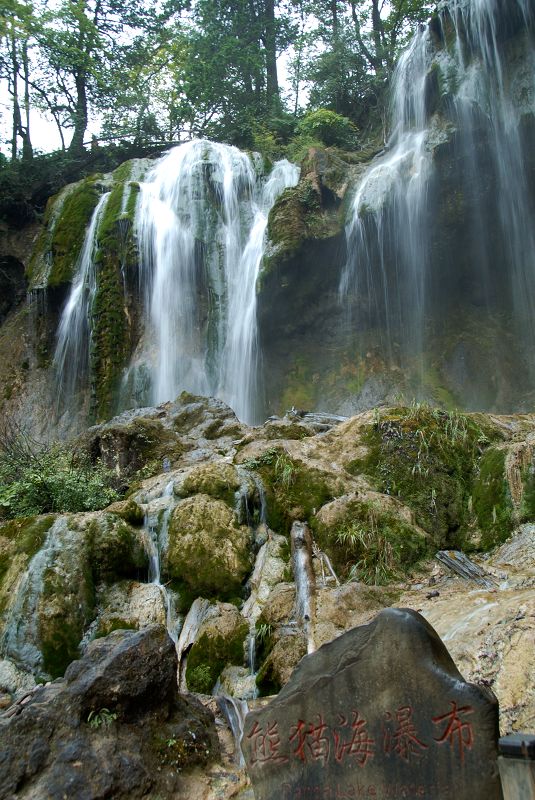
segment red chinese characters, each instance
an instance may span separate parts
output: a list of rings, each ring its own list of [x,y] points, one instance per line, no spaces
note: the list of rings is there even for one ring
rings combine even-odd
[[[254,765],[260,763],[285,763],[289,761],[288,757],[281,753],[280,748],[281,742],[278,730],[278,722],[268,722],[265,728],[260,727],[256,721],[252,729],[246,737],[251,741],[252,751],[249,764]]]
[[[347,718],[339,714],[339,726],[333,730],[333,734],[335,749],[335,759],[338,763],[342,763],[346,757],[350,757],[354,758],[357,764],[362,767],[374,756],[375,744],[375,740],[369,736],[366,727],[366,720],[360,718],[358,711],[352,711],[352,721],[350,726]]]
[[[383,749],[385,753],[395,752],[399,756],[408,763],[412,757],[421,757],[423,751],[428,749],[428,745],[418,738],[416,728],[412,720],[413,710],[411,706],[400,706],[396,712],[396,718],[397,726],[394,731],[390,726],[385,725],[383,729]],[[388,711],[385,715],[385,719],[389,724],[393,719],[392,714]]]
[[[435,741],[440,744],[448,742],[451,748],[457,746],[460,759],[463,763],[465,749],[471,750],[473,745],[474,737],[472,726],[470,722],[462,721],[461,716],[473,713],[474,709],[470,706],[458,707],[456,701],[450,701],[451,710],[445,714],[431,718],[435,725],[444,724],[444,729],[441,736],[435,737]]]

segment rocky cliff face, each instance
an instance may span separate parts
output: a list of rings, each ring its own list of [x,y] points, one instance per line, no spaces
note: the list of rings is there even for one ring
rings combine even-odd
[[[473,20],[467,6],[459,2],[451,11],[445,6],[418,36],[398,69],[394,92],[394,133],[386,149],[377,154],[372,146],[355,154],[313,149],[302,162],[299,184],[284,191],[271,209],[255,304],[256,331],[248,347],[258,346],[260,368],[255,380],[256,417],[293,406],[351,413],[399,398],[423,398],[446,407],[506,411],[530,409],[535,385],[531,367],[533,274],[532,255],[535,157],[532,144],[535,109],[532,62],[531,17],[512,5],[503,19]],[[151,391],[150,344],[146,274],[140,275],[139,243],[134,221],[140,181],[150,164],[134,160],[107,175],[97,175],[65,188],[50,203],[32,255],[6,235],[3,246],[4,279],[11,287],[3,314],[10,312],[25,289],[20,264],[24,264],[32,303],[2,330],[4,402],[35,418],[37,428],[50,423],[49,414],[25,399],[42,394],[45,409],[55,405],[58,431],[82,429],[85,419],[102,420],[124,406],[146,404]],[[221,210],[214,165],[207,164],[204,175],[212,223],[198,232],[194,267],[205,276],[195,284],[196,323],[177,348],[176,359],[197,365],[201,350],[207,353],[204,371],[213,372],[225,332],[216,318],[235,289],[211,273],[215,251],[226,246],[208,240]],[[84,290],[92,302],[80,314],[78,342],[65,360],[76,365],[67,381],[56,384],[59,312],[70,297],[92,216],[101,196],[107,195],[92,252],[95,287]],[[13,333],[25,325],[26,350],[12,363]],[[492,60],[475,33],[482,30],[497,46]],[[194,343],[200,330],[206,344]]]
[[[9,797],[63,796],[67,785],[83,785],[88,800],[114,792],[114,796],[198,796],[206,800],[234,797],[247,781],[223,735],[223,761],[211,717],[193,700],[176,695],[176,679],[212,708],[211,693],[225,693],[237,703],[280,690],[303,655],[392,605],[417,609],[434,624],[466,678],[491,686],[499,696],[502,732],[530,728],[534,715],[532,625],[535,608],[535,555],[533,551],[535,419],[530,415],[512,417],[444,412],[422,404],[365,412],[342,422],[318,415],[277,418],[256,429],[242,425],[224,403],[183,394],[175,403],[126,413],[86,432],[91,457],[104,461],[130,487],[127,498],[99,512],[49,515],[0,523],[0,704],[8,709],[0,720],[0,733],[9,743],[1,781]],[[449,572],[433,555],[441,548],[464,549],[480,565],[472,582]],[[295,533],[304,530],[306,570],[295,554]],[[64,679],[35,690],[34,683],[66,674]],[[102,770],[92,764],[106,751]]]

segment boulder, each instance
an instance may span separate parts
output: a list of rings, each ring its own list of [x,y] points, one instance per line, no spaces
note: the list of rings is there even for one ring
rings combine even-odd
[[[75,797],[79,800],[96,800],[112,797],[117,800],[180,793],[182,771],[196,765],[204,765],[219,753],[212,715],[193,698],[178,695],[176,688],[176,655],[173,644],[162,626],[152,626],[141,632],[117,631],[92,643],[82,659],[71,664],[63,679],[37,689],[27,704],[12,708],[19,713],[0,719],[0,796],[32,800],[62,800],[66,797]]]
[[[189,690],[205,693],[211,692],[220,674],[226,666],[233,665],[243,666],[245,655],[244,647],[249,627],[246,621],[235,606],[227,603],[217,603],[210,611],[201,624],[195,641],[187,657],[186,681]]]
[[[198,494],[183,500],[176,508],[169,523],[169,547],[167,557],[169,575],[180,581],[195,596],[231,598],[240,594],[243,583],[251,567],[249,548],[250,535],[247,527],[237,525],[234,512],[222,501],[205,494]]]

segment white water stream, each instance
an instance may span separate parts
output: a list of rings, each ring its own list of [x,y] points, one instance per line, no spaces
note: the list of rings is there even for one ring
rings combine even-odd
[[[471,274],[465,277],[474,304],[493,313],[493,304],[499,303],[513,316],[518,345],[528,354],[535,345],[535,256],[534,203],[521,122],[535,112],[535,49],[532,36],[535,23],[534,4],[526,0],[451,0],[440,5],[439,14],[432,27],[419,27],[408,49],[400,58],[393,76],[391,134],[385,153],[376,159],[357,185],[347,224],[348,257],[339,286],[341,303],[350,295],[357,314],[356,327],[376,330],[375,343],[380,345],[388,361],[403,365],[423,354],[425,330],[432,304],[447,303],[456,285],[449,286],[451,269],[439,275],[433,249],[437,238],[446,235],[442,227],[434,233],[440,187],[434,183],[437,172],[433,157],[435,146],[454,140],[453,162],[458,164],[459,198],[466,198],[466,239],[461,245]],[[528,59],[516,64],[503,40],[506,14],[508,22],[524,29]],[[433,116],[432,92],[442,93],[449,118],[445,120]],[[433,89],[433,75],[439,76]]]
[[[102,195],[96,206],[86,233],[82,249],[75,269],[73,283],[62,314],[57,335],[57,342],[53,362],[57,380],[59,394],[68,401],[74,396],[76,388],[89,371],[90,346],[92,321],[91,316],[93,304],[97,287],[95,258],[98,250],[98,227],[111,192],[109,192]]]
[[[284,188],[297,184],[299,169],[286,161],[277,162],[268,178],[259,175],[260,163],[232,146],[196,140],[173,149],[159,161],[143,183],[136,221],[136,228],[141,254],[141,282],[146,297],[147,323],[144,358],[150,365],[152,391],[151,402],[155,404],[173,399],[183,390],[219,397],[229,404],[241,419],[251,421],[255,416],[257,343],[256,338],[256,284],[263,254],[269,210]]]

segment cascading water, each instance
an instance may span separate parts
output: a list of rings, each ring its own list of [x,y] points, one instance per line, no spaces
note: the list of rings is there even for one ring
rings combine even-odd
[[[267,180],[258,178],[259,163],[233,147],[202,141],[193,141],[173,149],[160,160],[143,184],[137,213],[136,226],[142,261],[140,276],[146,299],[148,320],[144,358],[151,363],[152,403],[172,400],[182,390],[220,397],[232,407],[240,418],[250,421],[255,417],[256,379],[256,283],[263,253],[266,226],[270,208],[284,189],[297,183],[299,169],[286,161],[277,162]]]
[[[63,310],[58,330],[56,347],[53,360],[60,396],[67,400],[71,399],[84,376],[88,375],[90,352],[91,326],[91,313],[97,287],[96,280],[95,258],[98,250],[98,243],[96,233],[110,195],[109,191],[100,198],[94,211],[86,233],[69,296]]]
[[[168,526],[169,518],[175,504],[173,497],[174,484],[172,479],[166,486],[160,498],[168,505],[162,510],[159,506],[156,518],[150,512],[145,515],[143,531],[143,540],[149,563],[149,569],[148,574],[149,582],[157,586],[161,594],[166,610],[166,627],[170,637],[177,647],[178,641],[178,631],[179,621],[176,613],[174,596],[161,581],[161,554],[167,547]]]
[[[355,194],[346,231],[348,243],[348,260],[340,282],[340,297],[345,297],[349,291],[369,297],[369,313],[366,326],[379,324],[385,333],[384,347],[390,360],[394,359],[394,341],[401,341],[406,351],[413,353],[419,351],[424,308],[424,285],[427,260],[425,198],[430,172],[430,155],[426,147],[425,83],[428,63],[428,38],[425,30],[419,30],[409,49],[401,58],[394,76],[393,101],[393,132],[390,142],[390,151],[366,173]],[[390,249],[395,241],[394,254]],[[388,262],[393,258],[393,268]]]
[[[520,363],[527,368],[535,341],[535,261],[534,200],[523,124],[535,111],[535,51],[531,35],[534,24],[533,3],[523,0],[502,4],[497,0],[452,0],[442,4],[431,25],[419,28],[407,52],[400,59],[393,79],[391,136],[385,153],[376,159],[357,186],[347,224],[348,257],[340,281],[340,298],[350,310],[351,324],[365,349],[370,346],[364,332],[370,330],[387,363],[410,368],[415,376],[421,373],[429,335],[448,322],[461,304],[486,314],[487,320],[499,313],[512,320]],[[526,58],[516,61],[505,40],[513,34],[525,37]],[[444,168],[443,153],[452,168]]]

